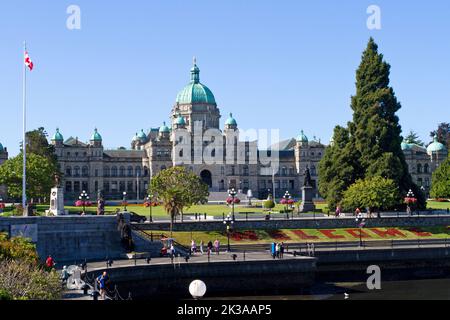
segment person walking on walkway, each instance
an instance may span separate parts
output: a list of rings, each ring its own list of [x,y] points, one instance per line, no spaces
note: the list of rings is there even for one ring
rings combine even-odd
[[[202,256],[204,253],[204,248],[203,250],[204,244],[203,240],[201,240],[200,243],[200,252]]]
[[[106,288],[109,281],[110,280],[108,274],[107,276],[107,272],[102,272],[104,273],[97,278],[97,283],[99,287],[100,291],[100,294],[102,298],[102,300],[105,300],[106,292]]]
[[[192,239],[191,244],[191,254],[194,255],[195,255],[195,254],[197,250],[196,244],[194,239],[193,241]]]
[[[280,243],[277,243],[276,246],[276,256],[279,260],[280,256]]]
[[[276,260],[276,244],[274,241],[271,245],[271,254],[274,260],[275,258]]]
[[[336,218],[339,218],[341,215],[341,207],[339,206],[337,206],[335,213]]]
[[[207,245],[207,249],[210,255],[212,252],[213,248],[213,244],[211,240],[210,240]]]
[[[355,210],[355,215],[356,217],[360,217],[361,215],[361,211],[359,207]]]
[[[217,238],[214,243],[214,247],[217,255],[221,254],[220,253],[220,242]]]
[[[284,253],[285,249],[283,241],[280,245],[280,259],[283,259],[284,257]]]
[[[54,268],[55,264],[54,260],[50,254],[46,260],[46,267],[50,270]]]

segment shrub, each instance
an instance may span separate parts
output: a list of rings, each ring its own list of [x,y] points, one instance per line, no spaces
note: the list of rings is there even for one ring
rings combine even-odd
[[[275,208],[275,204],[273,200],[269,199],[269,200],[264,201],[263,205],[265,209],[270,209],[268,210]]]

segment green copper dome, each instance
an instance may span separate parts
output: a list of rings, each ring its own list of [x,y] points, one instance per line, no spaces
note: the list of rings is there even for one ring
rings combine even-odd
[[[95,128],[94,133],[91,138],[91,141],[102,141],[102,136],[99,134],[97,128],[96,130]]]
[[[145,133],[143,129],[142,129],[140,133],[138,135],[137,133],[137,138],[140,140],[145,140],[147,139],[147,135]]]
[[[185,118],[179,113],[178,113],[177,117],[176,124],[180,126],[185,126],[186,124]]]
[[[58,129],[57,127],[56,132],[52,139],[54,141],[64,141],[64,139],[62,135],[59,130],[59,127]]]
[[[406,151],[411,149],[412,147],[412,145],[404,141],[401,143],[401,147],[402,151]]]
[[[237,122],[236,121],[233,117],[233,115],[234,114],[230,113],[229,117],[226,122],[225,125],[232,126],[237,126]]]
[[[160,133],[170,133],[170,129],[167,125],[166,127],[166,121],[165,123],[164,121],[163,126],[160,127],[159,132]]]
[[[0,142],[0,152],[3,152],[4,150],[4,148],[2,144]]]
[[[436,135],[434,138],[434,142],[429,145],[427,149],[427,153],[430,155],[432,155],[432,153],[439,152],[447,150],[446,149],[444,145],[438,141],[438,137]]]
[[[303,130],[302,130],[300,135],[297,137],[297,141],[302,142],[307,142],[309,141],[307,136],[305,135]]]
[[[177,96],[176,103],[181,104],[216,104],[215,98],[213,94],[209,88],[204,85],[200,83],[200,70],[196,64],[194,59],[194,65],[191,71],[191,81],[183,90],[179,92]]]

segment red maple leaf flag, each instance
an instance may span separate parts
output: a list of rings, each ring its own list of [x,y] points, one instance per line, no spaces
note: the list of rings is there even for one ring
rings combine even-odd
[[[30,57],[29,56],[27,51],[25,51],[24,60],[25,65],[28,67],[30,71],[32,71],[34,66],[33,62],[32,62]]]

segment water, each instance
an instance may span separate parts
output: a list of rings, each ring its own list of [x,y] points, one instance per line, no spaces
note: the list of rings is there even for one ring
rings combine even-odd
[[[345,300],[345,294],[348,294],[348,300],[450,300],[450,279],[444,279],[410,280],[400,281],[383,281],[381,290],[376,290],[372,291],[368,290],[365,283],[352,282],[342,283],[325,283],[315,284],[307,294],[293,295],[268,296],[222,297],[209,299],[216,300]]]

